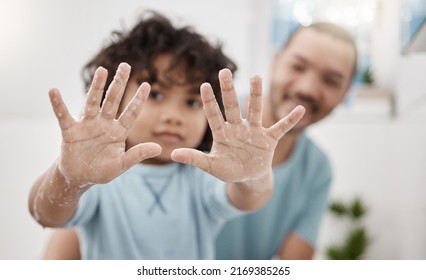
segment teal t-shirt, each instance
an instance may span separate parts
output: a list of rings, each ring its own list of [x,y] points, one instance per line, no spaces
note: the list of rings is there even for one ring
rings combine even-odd
[[[216,243],[216,259],[269,259],[273,258],[288,233],[294,232],[313,246],[315,245],[321,217],[327,207],[329,186],[330,186],[332,177],[330,164],[327,156],[303,133],[297,142],[296,147],[286,164],[274,168],[274,174],[275,186],[273,194],[267,205],[259,211],[242,216],[227,222],[218,237]]]
[[[172,163],[164,166],[157,166],[138,164],[108,184],[92,186],[80,199],[76,214],[66,226],[77,226],[83,259],[214,259],[214,240],[224,222],[242,212],[231,205],[227,198],[225,184],[214,177],[195,167],[176,163]]]

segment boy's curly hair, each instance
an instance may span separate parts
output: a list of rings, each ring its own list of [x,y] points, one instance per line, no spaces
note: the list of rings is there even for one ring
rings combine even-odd
[[[172,58],[168,71],[169,74],[182,65],[185,72],[185,84],[200,84],[206,82],[210,83],[223,114],[222,101],[218,76],[219,69],[227,68],[234,72],[237,68],[236,64],[223,53],[221,44],[211,45],[204,37],[197,33],[190,26],[176,27],[165,17],[155,12],[150,11],[144,14],[136,25],[131,31],[116,31],[112,33],[111,43],[100,51],[97,55],[86,64],[82,72],[84,83],[88,90],[96,69],[101,66],[107,69],[109,73],[114,73],[121,62],[127,62],[132,68],[130,78],[144,71],[148,73],[146,82],[153,83],[158,81],[157,71],[154,66],[154,62],[160,55],[169,54]],[[204,151],[209,151],[212,144],[212,134],[208,126],[202,141],[197,149]],[[113,75],[109,75],[107,80],[106,89],[112,81]],[[167,75],[169,83],[179,83],[171,79],[172,75]]]

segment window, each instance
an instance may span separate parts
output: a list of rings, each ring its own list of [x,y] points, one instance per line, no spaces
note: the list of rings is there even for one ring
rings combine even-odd
[[[358,72],[353,82],[361,83],[364,79],[365,75],[370,69],[370,62],[371,32],[377,12],[380,10],[378,6],[379,1],[365,0],[276,0],[274,12],[273,33],[274,47],[279,48],[288,38],[294,29],[301,25],[308,25],[317,21],[330,21],[338,24],[347,29],[355,38],[358,50]]]

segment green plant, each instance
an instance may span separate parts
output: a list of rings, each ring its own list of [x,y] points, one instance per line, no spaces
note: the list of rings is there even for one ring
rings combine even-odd
[[[370,243],[370,238],[364,225],[360,222],[367,212],[367,209],[361,199],[357,196],[351,203],[347,204],[340,201],[335,201],[330,204],[329,209],[331,213],[340,218],[350,219],[350,228],[347,235],[342,244],[329,246],[326,250],[326,255],[328,259],[337,260],[351,260],[362,259],[367,248]]]
[[[368,85],[373,85],[375,81],[374,75],[371,69],[369,67],[361,72],[361,82]]]

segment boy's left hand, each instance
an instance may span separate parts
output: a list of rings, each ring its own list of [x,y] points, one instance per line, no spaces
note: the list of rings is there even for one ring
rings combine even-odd
[[[210,153],[206,154],[198,150],[185,148],[176,149],[172,154],[172,159],[175,161],[196,166],[227,183],[259,181],[270,175],[274,150],[278,142],[303,116],[305,111],[302,106],[297,106],[293,111],[269,128],[262,127],[262,86],[260,77],[254,76],[250,82],[250,96],[246,119],[242,119],[238,103],[237,96],[233,85],[232,74],[230,70],[224,69],[219,72],[219,76],[226,119],[224,120],[210,84],[204,83],[201,87],[201,95],[206,116],[213,135],[213,145]]]

